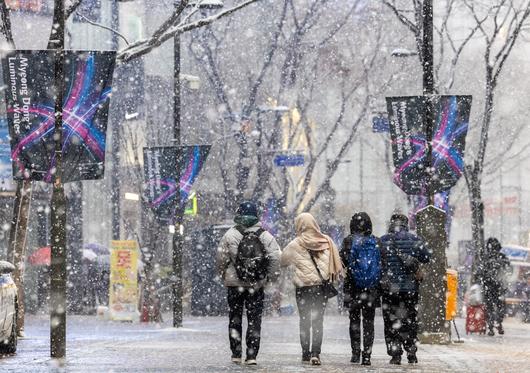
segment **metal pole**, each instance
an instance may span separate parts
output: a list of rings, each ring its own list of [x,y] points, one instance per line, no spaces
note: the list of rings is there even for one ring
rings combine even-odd
[[[65,27],[64,10],[64,0],[55,0],[54,5],[53,39],[50,43],[55,51],[54,76],[55,108],[55,125],[54,129],[55,149],[54,153],[55,161],[55,170],[51,206],[51,248],[50,301],[51,308],[50,313],[50,350],[52,358],[63,358],[66,354],[66,282],[67,278],[66,265],[66,202],[62,177],[63,166],[62,161],[63,116],[62,109],[63,100],[64,64],[65,55],[64,50],[64,33]]]
[[[448,343],[450,330],[445,323],[445,304],[446,282],[445,283],[447,237],[445,229],[446,213],[434,207],[434,192],[432,185],[434,171],[432,157],[432,142],[435,119],[434,106],[433,39],[433,0],[423,0],[423,41],[422,50],[423,72],[423,91],[425,103],[424,108],[424,127],[426,135],[426,163],[427,171],[426,175],[427,183],[426,192],[428,199],[428,206],[416,214],[417,231],[432,252],[430,264],[424,266],[427,275],[421,284],[420,291],[419,321],[421,328],[419,338],[422,343]]]
[[[119,178],[120,162],[119,152],[120,148],[119,144],[120,128],[122,117],[114,116],[114,120],[112,124],[112,148],[111,155],[113,168],[113,172],[111,174],[111,184],[112,204],[111,208],[112,220],[112,240],[119,240],[121,227],[120,221],[121,207],[121,187]],[[114,30],[119,30],[119,10],[117,1],[111,1],[111,28]],[[112,49],[117,51],[119,47],[118,36],[114,31],[111,35]]]
[[[500,174],[499,181],[500,193],[500,238],[501,242],[504,242],[504,203],[503,182],[503,172],[502,163],[499,168]]]
[[[177,148],[176,171],[176,196],[175,231],[172,242],[173,248],[172,258],[173,268],[172,300],[173,304],[173,327],[181,327],[183,322],[182,307],[183,288],[182,273],[182,247],[183,241],[180,227],[181,227],[183,218],[180,206],[180,171],[178,158],[181,157],[180,149],[181,141],[181,114],[180,65],[180,35],[176,34],[174,38],[174,85],[173,108],[173,118],[174,122],[173,133],[173,138],[174,144]]]
[[[434,105],[432,96],[434,92],[433,47],[433,9],[432,0],[423,0],[423,50],[422,54],[423,58],[423,93],[425,97],[424,125],[426,136],[426,143],[427,147],[426,151],[427,181],[427,187],[428,205],[434,205],[434,195],[431,184],[433,174],[432,149],[432,145],[434,118]]]
[[[364,180],[363,182],[364,174],[364,156],[364,148],[363,144],[364,142],[362,136],[359,137],[360,141],[360,166],[359,164],[360,169],[359,174],[360,172],[360,201],[361,211],[364,211]]]

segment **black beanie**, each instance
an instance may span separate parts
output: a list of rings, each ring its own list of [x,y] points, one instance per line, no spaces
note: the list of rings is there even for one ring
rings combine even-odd
[[[372,224],[371,220],[369,216],[366,212],[358,212],[353,215],[350,222],[350,228],[351,234],[359,234],[368,235],[372,234]]]

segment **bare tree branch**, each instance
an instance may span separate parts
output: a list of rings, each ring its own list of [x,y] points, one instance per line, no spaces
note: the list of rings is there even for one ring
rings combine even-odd
[[[112,28],[99,23],[94,22],[78,12],[76,12],[77,15],[88,23],[92,25],[109,31],[116,34],[117,35],[128,45],[130,44],[127,38],[122,34],[116,30]]]
[[[181,25],[170,27],[159,34],[151,36],[149,39],[140,40],[129,45],[129,46],[118,52],[117,59],[118,62],[126,62],[134,58],[137,58],[148,53],[155,48],[159,46],[163,43],[179,34],[198,28],[203,27],[232,14],[260,0],[247,0],[242,3],[231,8],[208,17],[206,17],[196,21]]]

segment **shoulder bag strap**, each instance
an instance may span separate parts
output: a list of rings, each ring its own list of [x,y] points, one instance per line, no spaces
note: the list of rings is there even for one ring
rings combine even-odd
[[[311,252],[308,249],[308,252],[313,263],[322,282],[324,282],[325,281],[323,277],[315,260]]]

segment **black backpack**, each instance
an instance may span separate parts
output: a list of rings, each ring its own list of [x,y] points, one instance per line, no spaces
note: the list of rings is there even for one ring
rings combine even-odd
[[[235,262],[235,267],[238,278],[243,281],[248,283],[255,284],[260,281],[266,279],[269,265],[269,260],[264,245],[258,237],[265,231],[261,228],[256,231],[245,231],[244,227],[236,226],[235,228],[243,235],[243,237],[238,246]]]

